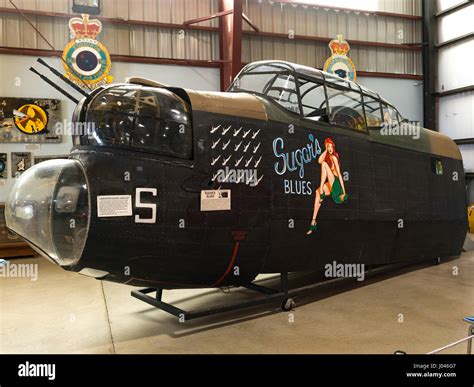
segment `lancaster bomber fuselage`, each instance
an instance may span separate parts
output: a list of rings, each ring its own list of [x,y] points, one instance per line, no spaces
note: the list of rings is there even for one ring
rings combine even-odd
[[[6,209],[7,226],[24,238],[40,253],[66,269],[121,283],[167,289],[248,284],[259,274],[317,270],[332,262],[378,265],[400,262],[412,262],[459,254],[466,234],[466,190],[461,155],[455,143],[447,137],[403,120],[396,108],[377,94],[356,84],[314,69],[277,61],[253,63],[245,67],[227,92],[200,92],[165,86],[149,80],[133,78],[126,83],[99,88],[78,103],[73,120],[94,130],[76,137],[69,159],[48,161],[32,167],[19,178],[9,197]]]

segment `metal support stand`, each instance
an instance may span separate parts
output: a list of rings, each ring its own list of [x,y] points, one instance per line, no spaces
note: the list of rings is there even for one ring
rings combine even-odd
[[[330,286],[337,282],[355,281],[355,278],[346,278],[342,279],[338,278],[325,281],[321,283],[315,283],[291,290],[288,287],[288,272],[280,273],[280,283],[279,290],[272,289],[252,282],[241,286],[245,288],[265,295],[265,297],[261,297],[253,300],[226,306],[220,307],[205,308],[197,311],[186,311],[162,301],[163,289],[149,288],[131,291],[131,295],[138,299],[175,316],[182,322],[193,319],[247,308],[254,306],[280,302],[280,307],[282,311],[289,311],[294,309],[295,303],[292,297],[308,294],[318,288]],[[366,272],[366,278],[402,267],[410,266],[410,264],[404,263],[385,265],[385,266]],[[156,292],[156,296],[152,297],[147,294]]]
[[[293,299],[289,297],[288,284],[288,273],[280,273],[280,289],[279,291],[253,283],[249,283],[241,286],[249,289],[265,295],[266,296],[257,299],[227,306],[219,307],[207,308],[195,311],[186,311],[167,303],[162,300],[163,293],[163,289],[148,288],[132,291],[131,295],[136,298],[153,306],[177,317],[182,322],[198,318],[246,308],[258,305],[268,304],[275,302],[280,302],[282,311],[290,311],[295,305]],[[147,294],[156,292],[155,298]]]

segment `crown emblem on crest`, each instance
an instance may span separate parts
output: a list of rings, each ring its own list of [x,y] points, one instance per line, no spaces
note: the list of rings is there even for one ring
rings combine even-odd
[[[102,28],[101,22],[97,19],[89,20],[89,15],[85,14],[81,14],[82,18],[76,17],[70,19],[69,23],[69,27],[71,32],[74,36],[75,39],[87,38],[91,39],[95,39],[97,35],[101,32]]]
[[[332,40],[329,44],[329,47],[333,55],[347,55],[350,49],[350,47],[347,41],[345,41],[342,37],[342,35],[337,35],[337,39]]]
[[[349,79],[355,82],[357,78],[355,65],[349,57],[348,54],[350,50],[350,46],[347,41],[342,38],[342,35],[338,34],[336,39],[330,41],[329,45],[328,45],[332,53],[332,54],[326,61],[323,67],[324,71],[334,74],[344,79]]]

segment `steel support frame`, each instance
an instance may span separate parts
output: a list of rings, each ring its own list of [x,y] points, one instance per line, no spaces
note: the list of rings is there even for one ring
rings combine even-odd
[[[436,84],[435,84],[437,69],[436,62],[437,64],[436,35],[437,26],[435,14],[436,12],[436,2],[432,0],[423,0],[423,74],[424,79],[423,86],[423,107],[424,127],[430,129],[438,131],[436,115],[436,99],[435,95],[436,91]]]
[[[253,282],[240,286],[264,295],[265,296],[248,301],[225,306],[205,308],[194,311],[187,311],[170,304],[163,301],[163,289],[147,288],[132,291],[130,295],[148,304],[166,312],[176,317],[182,322],[203,317],[221,314],[227,312],[235,311],[259,305],[271,304],[280,302],[280,309],[283,311],[291,311],[295,306],[294,297],[312,294],[315,290],[334,285],[336,283],[341,284],[347,282],[355,282],[356,278],[336,278],[321,282],[314,283],[294,289],[289,289],[288,284],[288,272],[280,273],[280,285],[278,290],[266,287]],[[405,262],[386,265],[365,271],[365,279],[395,270],[420,264],[425,264],[432,260],[407,263]],[[439,264],[439,260],[435,259],[432,264]],[[148,295],[156,291],[155,297]]]
[[[242,37],[243,7],[242,0],[219,0],[219,12],[225,12],[233,9],[233,13],[219,18],[220,62],[221,60],[221,91],[226,91],[242,67]]]
[[[265,295],[266,296],[248,301],[225,306],[206,308],[194,311],[186,311],[163,301],[163,289],[149,288],[131,291],[131,295],[136,298],[146,303],[164,311],[176,317],[181,321],[186,321],[194,319],[223,313],[248,308],[254,306],[280,302],[283,310],[290,310],[286,306],[289,299],[292,306],[293,302],[289,297],[288,284],[288,273],[280,273],[280,289],[277,290],[253,283],[242,285],[243,287]],[[148,295],[156,291],[155,297]]]

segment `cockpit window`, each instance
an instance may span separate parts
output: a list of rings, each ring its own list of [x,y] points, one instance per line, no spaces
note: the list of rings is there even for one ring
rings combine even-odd
[[[192,132],[190,108],[189,104],[171,91],[161,88],[144,87],[137,85],[121,85],[106,89],[95,96],[90,104],[87,112],[86,121],[94,124],[93,134],[85,138],[81,139],[81,143],[100,146],[112,146],[161,155],[186,159],[192,159]]]
[[[369,95],[364,93],[363,97],[364,99],[364,104],[366,120],[368,127],[379,127],[382,123],[382,119],[381,106],[380,101]]]
[[[228,91],[233,92],[247,92],[259,95],[277,103],[287,110],[300,115],[302,118],[367,133],[367,127],[376,128],[386,124],[399,123],[402,119],[396,109],[384,100],[377,94],[357,84],[334,75],[303,66],[296,65],[280,61],[265,61],[247,65],[239,74]]]
[[[270,84],[267,85],[266,89],[264,89],[264,93],[286,109],[295,113],[299,113],[299,109],[298,96],[296,88],[296,84],[293,75],[287,74],[280,74],[272,80]]]
[[[329,118],[330,122],[336,125],[350,128],[359,131],[364,131],[366,128],[366,124],[364,116],[364,111],[362,103],[362,96],[360,91],[354,91],[333,86],[332,84],[327,84],[327,90],[329,109]]]
[[[328,122],[326,96],[325,88],[323,83],[315,82],[305,79],[300,78],[300,88],[301,100],[303,112],[303,116],[308,119],[321,122]]]
[[[391,106],[384,103],[382,103],[383,121],[384,124],[389,125],[398,125],[401,120],[397,110]]]
[[[300,112],[298,97],[298,93],[294,76],[288,68],[284,66],[274,65],[266,65],[264,66],[258,66],[254,68],[250,68],[239,75],[231,86],[229,90],[233,92],[240,91],[245,91],[261,95],[271,99],[289,111],[299,114]]]
[[[283,69],[271,66],[261,66],[253,70],[243,73],[241,77],[237,77],[232,86],[231,91],[241,91],[241,90],[253,92],[257,92],[263,94],[266,87],[270,84],[277,74],[278,74],[285,70]]]

